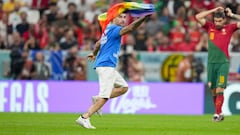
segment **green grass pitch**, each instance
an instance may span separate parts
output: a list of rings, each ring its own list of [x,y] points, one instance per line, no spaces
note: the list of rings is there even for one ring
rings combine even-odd
[[[0,135],[240,135],[240,115],[226,116],[224,121],[222,122],[215,123],[211,121],[212,115],[139,115],[135,115],[105,114],[101,117],[94,115],[91,119],[92,124],[98,128],[94,130],[85,129],[75,123],[75,119],[79,116],[78,114],[62,113],[0,113]]]

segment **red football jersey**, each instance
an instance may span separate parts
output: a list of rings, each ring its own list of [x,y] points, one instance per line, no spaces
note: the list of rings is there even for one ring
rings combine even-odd
[[[225,25],[224,26],[222,29],[217,29],[213,23],[209,22],[208,22],[203,26],[208,32],[209,37],[208,46],[209,44],[208,51],[208,61],[212,63],[216,63],[227,62],[229,61],[229,54],[228,49],[230,42],[232,34],[238,29],[236,23]]]

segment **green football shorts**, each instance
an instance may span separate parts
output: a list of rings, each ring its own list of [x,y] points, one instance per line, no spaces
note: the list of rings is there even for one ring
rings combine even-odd
[[[207,69],[208,83],[210,88],[212,89],[220,87],[222,88],[226,88],[228,78],[229,68],[229,63],[208,63]]]

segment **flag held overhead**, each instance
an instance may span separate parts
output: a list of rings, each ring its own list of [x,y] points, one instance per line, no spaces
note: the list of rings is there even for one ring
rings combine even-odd
[[[111,8],[109,8],[107,12],[103,13],[98,16],[99,23],[101,27],[102,31],[103,32],[104,32],[107,26],[114,18],[118,16],[124,12],[129,13],[131,16],[136,17],[145,16],[153,13],[154,11],[155,13],[155,9],[153,4],[148,4],[132,2],[124,2],[113,5]]]

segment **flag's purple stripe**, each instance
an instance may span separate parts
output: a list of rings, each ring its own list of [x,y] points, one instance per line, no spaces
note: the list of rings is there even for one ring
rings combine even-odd
[[[138,10],[130,10],[126,11],[131,14],[130,15],[134,17],[138,17],[148,15],[153,13],[154,12],[156,11],[154,9],[144,10],[140,9]]]

